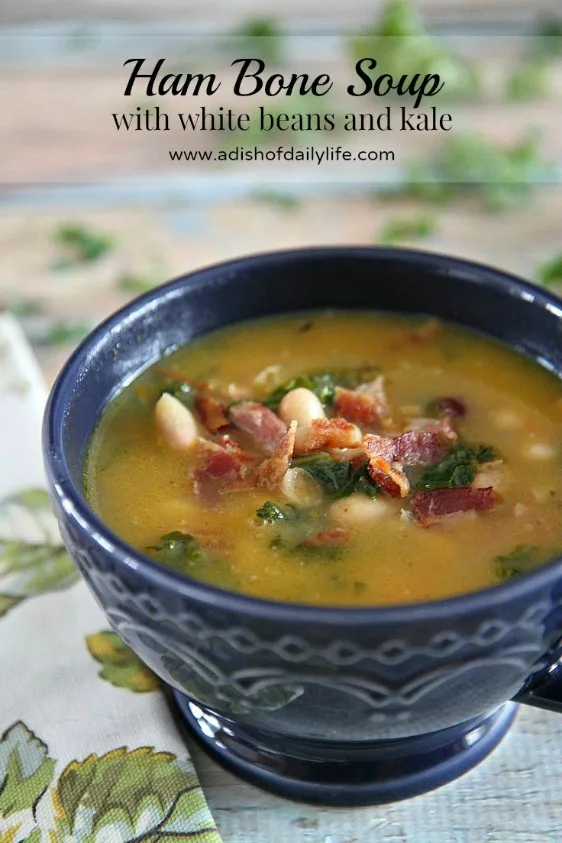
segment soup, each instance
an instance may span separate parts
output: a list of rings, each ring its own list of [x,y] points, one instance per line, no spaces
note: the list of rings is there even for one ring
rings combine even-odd
[[[288,315],[240,324],[206,335],[151,366],[108,406],[93,436],[85,469],[85,491],[94,510],[119,536],[163,565],[214,585],[267,599],[325,605],[381,605],[437,599],[490,586],[535,568],[562,551],[561,500],[562,390],[560,381],[534,362],[481,335],[433,320],[394,314],[338,311]]]

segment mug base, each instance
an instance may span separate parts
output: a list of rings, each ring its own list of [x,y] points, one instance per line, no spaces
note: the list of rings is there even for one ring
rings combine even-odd
[[[177,691],[170,689],[170,703],[176,724],[185,736],[194,737],[210,756],[227,770],[247,782],[273,794],[295,801],[335,807],[357,807],[389,803],[409,798],[437,788],[459,777],[474,767],[496,747],[510,727],[518,707],[509,701],[489,715],[440,731],[411,738],[348,744],[284,738],[278,735],[271,735],[236,723],[196,704]]]

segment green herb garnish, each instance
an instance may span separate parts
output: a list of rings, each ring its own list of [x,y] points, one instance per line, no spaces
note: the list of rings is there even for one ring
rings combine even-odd
[[[409,165],[409,177],[399,192],[430,201],[447,201],[470,192],[481,198],[487,207],[493,210],[500,210],[513,205],[529,196],[536,184],[544,181],[549,177],[551,168],[544,160],[540,150],[539,136],[535,133],[530,133],[510,147],[500,147],[481,135],[469,134],[448,138],[434,158],[423,162],[415,161]]]
[[[280,521],[285,521],[292,523],[299,520],[301,514],[299,510],[290,504],[288,504],[283,508],[270,501],[266,501],[256,512],[256,516],[265,523],[272,523]]]
[[[196,565],[206,560],[207,556],[200,546],[198,541],[191,535],[176,530],[162,536],[157,544],[146,548],[147,554],[164,564],[177,570],[181,570],[187,566]]]
[[[554,19],[543,21],[538,28],[534,49],[536,55],[543,55],[549,57],[553,57],[562,55],[562,21]]]
[[[49,327],[42,338],[43,343],[49,345],[63,345],[76,343],[83,339],[92,327],[82,322],[64,321],[57,321]]]
[[[426,215],[422,215],[412,218],[400,220],[390,220],[384,227],[380,236],[380,242],[384,244],[391,245],[402,240],[425,238],[434,234],[436,229],[436,223],[434,219]]]
[[[515,68],[508,80],[506,91],[507,99],[513,101],[524,101],[533,100],[547,96],[549,92],[549,65],[545,57],[541,55],[536,55],[524,61],[519,67]]]
[[[31,299],[27,299],[17,297],[9,298],[3,303],[6,311],[17,317],[27,317],[41,314],[43,311],[43,306],[41,302]]]
[[[110,236],[98,233],[81,225],[66,224],[59,227],[55,233],[55,241],[62,246],[68,254],[68,257],[58,262],[55,268],[59,269],[67,267],[77,263],[89,263],[97,260],[113,248],[114,242]]]
[[[126,274],[121,276],[117,279],[116,286],[121,290],[125,292],[141,293],[146,292],[154,288],[157,283],[154,279],[140,275],[132,274]]]
[[[286,211],[290,211],[294,210],[300,206],[300,200],[293,195],[275,190],[262,190],[253,195],[256,201],[276,206]]]
[[[291,549],[296,552],[304,561],[317,561],[338,559],[342,556],[343,548],[340,546],[333,546],[319,545],[303,542],[301,542]]]
[[[562,253],[559,253],[549,260],[539,265],[538,272],[538,278],[540,283],[544,286],[553,286],[562,283]]]
[[[528,570],[534,564],[537,550],[534,546],[520,544],[516,546],[510,554],[504,555],[497,555],[493,561],[496,567],[496,573],[501,580],[507,580],[513,577],[521,574]]]
[[[480,84],[477,72],[464,58],[448,50],[445,44],[427,30],[415,4],[410,0],[390,0],[384,6],[378,23],[363,34],[352,38],[350,46],[354,62],[367,56],[377,59],[377,74],[385,73],[397,77],[407,74],[439,74],[445,81],[443,95],[458,97],[472,96],[478,91]]]
[[[234,34],[238,38],[237,47],[242,49],[242,54],[261,59],[265,62],[274,64],[282,61],[283,51],[283,38],[274,19],[267,17],[255,17],[244,22]]]
[[[462,445],[457,445],[441,462],[426,467],[415,485],[416,490],[430,490],[465,487],[471,485],[476,475],[476,465],[491,461],[496,458],[493,449],[483,446],[472,448]]]

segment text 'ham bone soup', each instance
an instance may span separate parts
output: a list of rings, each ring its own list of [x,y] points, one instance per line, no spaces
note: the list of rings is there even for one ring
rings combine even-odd
[[[204,336],[153,365],[115,399],[103,415],[91,441],[84,475],[85,491],[94,510],[122,538],[163,565],[216,586],[272,600],[324,605],[379,605],[430,600],[480,589],[532,570],[562,552],[562,383],[538,364],[481,335],[427,318],[377,313],[329,311],[269,318],[240,324]]]

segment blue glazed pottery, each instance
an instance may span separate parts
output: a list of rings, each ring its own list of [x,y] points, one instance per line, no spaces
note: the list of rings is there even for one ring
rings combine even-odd
[[[562,680],[556,664],[562,632],[562,559],[494,588],[458,597],[420,604],[382,608],[334,608],[276,603],[221,590],[165,569],[119,539],[93,513],[82,494],[82,469],[89,438],[101,412],[125,384],[166,352],[206,332],[231,323],[268,314],[327,307],[380,309],[430,314],[480,330],[510,344],[560,374],[562,370],[562,310],[558,298],[497,270],[444,256],[405,250],[343,247],[296,250],[241,258],[187,275],[142,296],[100,325],[80,346],[63,369],[51,393],[44,421],[44,452],[52,500],[65,544],[115,631],[165,681],[178,725],[197,738],[216,759],[247,780],[289,798],[334,805],[374,804],[409,797],[449,781],[475,765],[498,743],[512,721],[517,701],[562,710]]]

